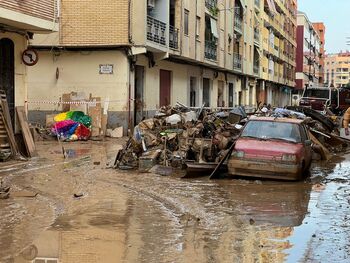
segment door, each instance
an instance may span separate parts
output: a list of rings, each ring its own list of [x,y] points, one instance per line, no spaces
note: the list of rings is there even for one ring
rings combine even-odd
[[[160,70],[160,99],[159,97],[160,106],[166,106],[170,105],[171,101],[171,71],[164,70]]]
[[[228,95],[229,99],[228,103],[228,107],[233,107],[234,105],[234,88],[233,83],[229,83],[229,93]]]
[[[210,79],[206,78],[203,78],[203,103],[205,107],[210,107]]]
[[[0,90],[4,90],[6,92],[8,104],[12,122],[14,125],[14,116],[15,110],[14,112],[15,103],[14,98],[15,100],[14,85],[15,85],[14,80],[15,73],[14,64],[14,44],[12,40],[6,38],[0,39]]]
[[[134,111],[134,126],[141,122],[144,116],[144,111],[143,113],[144,105],[144,68],[145,67],[136,65],[135,68],[135,88],[134,92],[135,96]]]
[[[225,83],[222,81],[218,81],[218,86],[217,103],[217,107],[223,107],[225,106],[224,97],[224,89]]]
[[[197,105],[197,101],[198,101],[197,99],[198,95],[197,88],[197,79],[194,77],[190,77],[190,92],[189,90],[190,94],[189,93],[190,97],[190,107],[196,107]]]

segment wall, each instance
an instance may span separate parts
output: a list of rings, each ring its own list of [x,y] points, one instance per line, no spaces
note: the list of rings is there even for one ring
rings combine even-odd
[[[0,39],[4,38],[8,38],[12,40],[14,42],[15,48],[14,54],[15,56],[15,106],[23,106],[27,96],[27,89],[26,84],[27,79],[26,76],[26,72],[27,68],[22,61],[22,52],[26,49],[27,45],[27,41],[25,37],[21,35],[13,33],[5,32],[7,33],[0,33]]]
[[[39,51],[39,61],[35,66],[28,69],[28,102],[29,116],[32,121],[44,122],[46,113],[62,110],[61,105],[54,104],[42,103],[43,101],[59,101],[63,93],[78,92],[84,92],[88,97],[90,93],[95,97],[101,97],[102,101],[106,99],[111,100],[109,107],[109,124],[113,127],[127,124],[128,94],[129,69],[127,57],[124,52],[115,50],[109,51],[80,51],[73,52],[65,51],[61,52]],[[113,64],[113,74],[99,74],[99,64]],[[56,80],[56,71],[60,75]],[[34,103],[39,101],[40,103]]]
[[[106,45],[119,45],[128,44],[128,19],[129,15],[128,0],[99,0],[98,3],[94,0],[87,0],[83,1],[73,0],[61,0],[60,44],[63,45],[77,46]]]
[[[3,8],[31,16],[46,20],[53,21],[55,18],[55,7],[56,1],[54,0],[39,0],[41,1],[33,0],[20,1],[16,0],[1,0],[0,3],[0,8]]]

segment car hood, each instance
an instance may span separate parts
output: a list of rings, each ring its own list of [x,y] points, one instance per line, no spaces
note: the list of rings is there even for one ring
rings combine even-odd
[[[303,146],[301,143],[293,143],[280,141],[270,140],[260,140],[249,138],[241,138],[236,141],[235,150],[237,151],[241,151],[245,152],[246,156],[251,154],[251,157],[257,156],[276,157],[280,157],[284,154],[298,154],[301,150]]]

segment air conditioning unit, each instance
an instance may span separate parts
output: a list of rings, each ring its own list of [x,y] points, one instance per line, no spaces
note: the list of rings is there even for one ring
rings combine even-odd
[[[147,0],[147,7],[151,9],[153,9],[155,6],[155,0]]]

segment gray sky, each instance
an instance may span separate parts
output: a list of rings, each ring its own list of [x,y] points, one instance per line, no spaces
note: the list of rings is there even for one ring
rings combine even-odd
[[[336,53],[340,51],[340,50],[345,51],[346,49],[350,50],[350,46],[346,44],[347,40],[347,37],[350,37],[350,0],[298,0],[298,10],[305,12],[311,22],[323,22],[326,27],[326,34],[325,38],[326,46],[325,48],[327,53]]]

